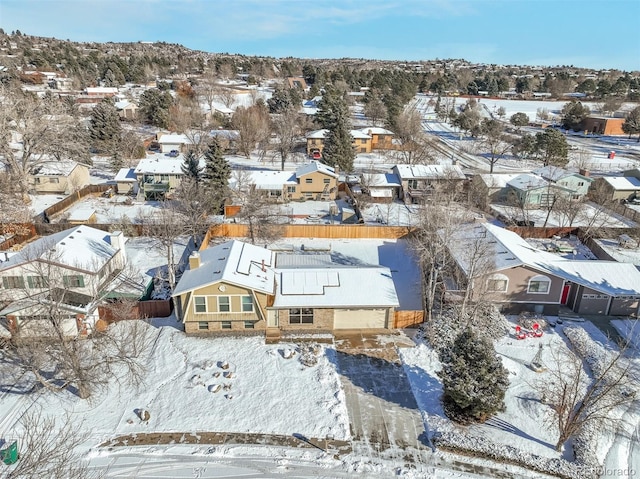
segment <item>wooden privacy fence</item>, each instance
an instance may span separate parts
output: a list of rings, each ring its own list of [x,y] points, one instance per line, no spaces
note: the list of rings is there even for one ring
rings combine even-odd
[[[424,311],[415,311],[407,310],[405,311],[395,311],[393,329],[403,328],[416,327],[423,323],[424,319]]]
[[[25,223],[27,224],[5,224],[0,226],[0,230],[7,238],[0,242],[0,251],[4,251],[8,250],[15,245],[20,244],[36,236],[36,229],[34,224]]]
[[[376,226],[356,225],[321,225],[294,224],[290,225],[281,225],[280,236],[284,238],[314,238],[375,239],[379,238],[396,239],[406,236],[414,231],[413,227]],[[217,237],[235,237],[240,238],[249,236],[248,225],[232,223],[233,224],[226,223],[212,226],[209,229],[206,235],[201,249],[205,249],[212,238]]]
[[[125,302],[120,303],[115,302],[105,306],[98,306],[99,317],[105,321],[110,322],[127,319],[140,319],[156,317],[168,317],[172,311],[171,300],[150,300],[148,301],[140,301],[131,303]]]
[[[46,219],[64,210],[82,198],[91,194],[104,192],[111,188],[114,188],[115,185],[103,184],[97,185],[88,185],[70,195],[46,209],[44,211],[43,215],[46,222]]]

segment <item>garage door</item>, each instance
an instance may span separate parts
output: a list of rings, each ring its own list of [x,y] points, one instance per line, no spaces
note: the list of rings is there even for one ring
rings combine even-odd
[[[354,329],[367,328],[371,329],[386,328],[386,309],[352,309],[350,310],[335,310],[334,315],[334,329]]]

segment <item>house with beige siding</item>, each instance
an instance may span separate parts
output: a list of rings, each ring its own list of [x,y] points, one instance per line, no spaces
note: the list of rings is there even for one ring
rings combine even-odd
[[[182,155],[175,158],[160,156],[149,157],[141,159],[134,171],[138,186],[138,199],[155,200],[163,199],[173,193],[180,184],[184,175],[182,168],[184,161]],[[205,161],[202,157],[200,160],[200,167],[204,169],[205,165]]]
[[[549,314],[557,314],[560,307],[566,307],[580,314],[598,314],[616,316],[638,316],[640,305],[640,272],[633,264],[611,261],[567,259],[559,255],[535,248],[515,233],[490,223],[474,222],[459,228],[448,243],[450,255],[454,259],[463,284],[471,285],[473,299],[485,298],[500,306],[505,312],[516,312],[526,310]],[[452,294],[456,295],[456,288],[451,288]]]
[[[425,201],[435,193],[444,189],[448,191],[462,191],[466,177],[458,165],[442,165],[438,164],[426,165],[417,165],[397,164],[392,168],[393,173],[399,178],[401,185],[399,194],[399,198],[408,203],[419,203]]]
[[[65,160],[59,161],[52,160],[41,163],[30,170],[30,183],[34,191],[38,193],[70,194],[89,184],[90,180],[89,170],[87,166],[76,162],[72,160]]]
[[[276,201],[323,200],[334,200],[337,194],[338,186],[338,175],[333,168],[319,161],[313,160],[308,163],[299,167],[294,171],[257,170],[248,172],[246,180],[247,185],[261,192],[267,197]],[[234,185],[232,179],[231,186],[237,188],[242,188],[247,186],[239,184]]]
[[[399,305],[390,269],[379,266],[348,266],[334,263],[329,255],[312,253],[276,252],[243,242],[233,240],[192,254],[189,260],[189,269],[185,271],[174,291],[177,313],[188,334],[266,334],[277,337],[284,332],[314,332],[329,333],[337,329],[355,329],[364,328],[387,329],[392,327],[394,311]]]
[[[318,151],[321,155],[324,148],[324,141],[329,131],[327,128],[310,132],[306,135],[307,149],[307,155],[312,157],[314,151]],[[372,150],[372,137],[370,136],[362,130],[351,130],[350,132],[352,139],[352,145],[356,154],[363,153],[370,153]]]

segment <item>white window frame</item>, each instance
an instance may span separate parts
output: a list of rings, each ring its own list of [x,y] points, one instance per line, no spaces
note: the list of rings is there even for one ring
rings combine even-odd
[[[487,288],[488,292],[499,292],[503,293],[508,291],[509,279],[506,275],[502,274],[493,274],[488,278],[487,283]],[[504,281],[504,289],[491,289],[488,284],[492,281]]]
[[[549,277],[542,275],[537,275],[529,279],[527,290],[527,294],[540,294],[549,295],[551,288],[551,280]],[[531,291],[531,283],[541,283],[546,282],[548,286],[546,291]]]
[[[207,313],[207,300],[206,296],[194,296],[194,312],[197,313]],[[197,300],[202,299],[204,300],[204,304],[199,304],[198,305]],[[198,311],[198,306],[204,306],[204,311]]]
[[[249,295],[245,295],[241,296],[241,306],[242,312],[254,312],[254,303],[253,298]],[[244,298],[249,298],[250,302],[249,304],[248,304],[244,302]],[[245,306],[250,306],[250,309],[245,309]]]
[[[231,297],[226,295],[219,295],[221,296],[217,296],[217,302],[218,312],[231,312]],[[226,310],[222,310],[221,307],[222,305],[220,301],[221,298],[227,298],[228,304],[227,302],[228,309]]]

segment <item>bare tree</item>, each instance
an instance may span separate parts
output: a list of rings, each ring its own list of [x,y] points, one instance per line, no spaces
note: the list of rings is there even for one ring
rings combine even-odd
[[[233,116],[232,123],[239,133],[238,144],[238,149],[248,158],[257,145],[265,143],[269,139],[270,133],[270,121],[268,112],[266,108],[260,105],[256,105],[248,108],[239,107]]]
[[[425,164],[434,162],[433,151],[428,137],[423,131],[421,113],[414,108],[405,108],[397,117],[394,123],[395,132],[395,138],[399,144],[398,154],[404,164]]]
[[[32,222],[32,214],[27,203],[28,197],[24,197],[19,190],[17,185],[6,172],[0,172],[0,203],[2,206],[0,209],[0,235],[26,234],[29,230],[27,223]]]
[[[276,149],[280,155],[281,161],[281,170],[284,170],[285,163],[296,146],[297,139],[301,132],[300,132],[298,119],[299,115],[295,107],[289,107],[280,113],[273,115],[272,126],[277,142]]]
[[[481,143],[488,152],[489,156],[490,173],[493,173],[494,167],[498,160],[512,148],[512,144],[506,134],[504,124],[500,121],[493,119],[489,119],[482,122],[481,131]]]
[[[83,430],[81,423],[74,423],[69,415],[65,415],[61,420],[45,416],[42,411],[33,408],[20,419],[18,426],[18,438],[19,460],[13,465],[9,467],[4,478],[9,479],[30,479],[34,478],[71,479],[98,478],[97,474],[90,472],[87,468],[87,464],[78,453],[78,449],[88,438],[87,432]]]
[[[235,101],[235,92],[231,88],[225,87],[219,85],[215,87],[215,99],[222,103],[226,107],[230,109],[233,105]]]
[[[638,378],[632,370],[632,363],[625,355],[628,344],[622,344],[617,351],[609,351],[589,338],[586,332],[580,333],[577,328],[567,328],[567,334],[578,353],[553,349],[551,363],[547,364],[549,376],[539,381],[536,386],[543,403],[550,405],[553,414],[547,422],[547,426],[558,431],[559,436],[555,447],[559,452],[567,441],[591,427],[613,427],[620,421],[615,414],[616,409],[629,404],[635,399],[639,385]],[[590,372],[586,370],[583,364],[583,357],[588,360]]]
[[[77,291],[69,284],[68,269],[62,269],[58,252],[46,242],[36,248],[32,248],[27,254],[32,258],[24,264],[23,274],[27,276],[28,284],[24,282],[24,276],[20,276],[23,284],[12,290],[14,304],[21,306],[16,312],[19,319],[11,327],[14,333],[3,351],[4,357],[0,364],[6,382],[21,376],[31,378],[33,384],[24,383],[27,390],[36,385],[55,392],[65,390],[73,392],[83,399],[88,398],[98,390],[113,381],[137,385],[141,384],[144,371],[141,357],[149,345],[150,336],[146,324],[135,322],[125,325],[115,323],[102,329],[84,321],[84,313],[78,312],[91,305],[100,302],[111,289],[97,281],[89,281]],[[121,270],[104,270],[108,278],[119,275],[118,283],[131,272]],[[78,264],[73,269],[83,271],[91,266]],[[85,339],[78,338],[80,329],[87,335]]]
[[[235,217],[237,222],[246,224],[248,229],[247,238],[253,245],[257,242],[270,242],[275,240],[282,236],[282,232],[283,218],[274,212],[274,206],[262,192],[256,189],[254,184],[251,184],[249,176],[245,170],[234,170],[233,177],[236,186],[234,191],[235,199],[241,206],[241,210]]]

